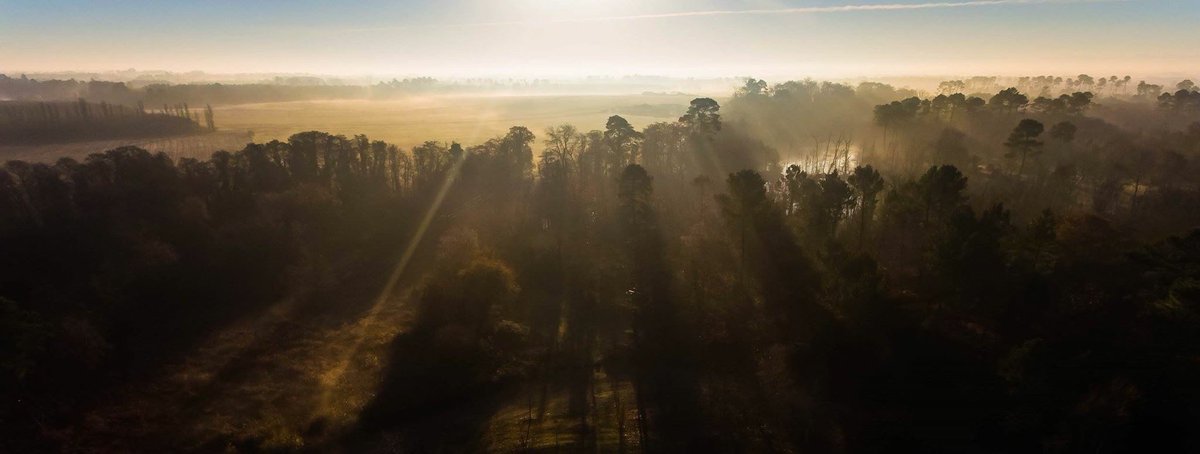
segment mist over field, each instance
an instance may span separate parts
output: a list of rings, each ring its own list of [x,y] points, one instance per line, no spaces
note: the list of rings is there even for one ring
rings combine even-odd
[[[757,0],[405,1],[108,2],[0,0],[0,452],[831,452],[1200,452],[1200,53],[1200,3],[1168,0],[761,1]]]

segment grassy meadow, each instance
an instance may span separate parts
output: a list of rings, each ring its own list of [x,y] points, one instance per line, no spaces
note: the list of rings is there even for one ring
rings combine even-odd
[[[658,121],[675,121],[685,110],[693,95],[647,95],[545,96],[463,95],[416,97],[393,101],[310,101],[238,105],[215,108],[218,128],[253,131],[255,141],[283,140],[297,132],[318,130],[347,135],[362,134],[407,148],[428,140],[455,141],[471,146],[503,134],[512,126],[522,125],[539,134],[548,127],[565,123],[573,124],[582,130],[603,129],[608,116],[621,115],[639,128]]]
[[[236,151],[249,142],[285,141],[291,135],[302,131],[318,130],[350,136],[360,134],[408,148],[428,140],[451,141],[472,145],[503,134],[512,126],[526,126],[539,135],[550,126],[569,123],[584,131],[603,128],[609,115],[621,115],[638,129],[655,122],[673,121],[681,115],[694,94],[644,94],[640,95],[456,95],[415,97],[388,101],[353,100],[305,101],[214,106],[217,132],[184,137],[93,141],[48,145],[0,146],[0,161],[21,160],[32,162],[49,162],[65,156],[81,159],[92,153],[125,145],[135,145],[153,152],[163,151],[174,157],[206,158],[215,150]],[[542,145],[540,140],[532,144],[539,152]]]

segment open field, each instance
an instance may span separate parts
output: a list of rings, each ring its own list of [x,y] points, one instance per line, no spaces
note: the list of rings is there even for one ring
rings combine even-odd
[[[185,157],[198,158],[208,158],[216,150],[239,150],[247,143],[251,142],[252,138],[247,131],[222,130],[217,132],[183,136],[151,138],[119,139],[40,145],[0,146],[0,162],[19,160],[30,162],[52,162],[65,157],[82,160],[90,154],[130,145],[139,147],[152,152],[164,152],[176,159]]]
[[[612,115],[622,115],[639,129],[650,123],[674,120],[685,111],[692,95],[540,96],[469,96],[418,97],[395,101],[326,101],[271,103],[216,107],[216,121],[220,129],[253,130],[255,141],[284,140],[292,134],[303,131],[318,130],[347,135],[362,134],[407,148],[427,140],[456,141],[468,145],[480,143],[492,137],[504,134],[510,126],[526,126],[538,134],[550,126],[566,123],[575,124],[580,130],[603,129],[606,119]]]
[[[622,115],[639,129],[651,123],[674,120],[685,111],[688,103],[695,96],[680,94],[648,94],[642,95],[482,96],[432,96],[393,101],[310,101],[252,104],[214,107],[218,133],[175,138],[112,140],[36,146],[0,146],[0,161],[15,160],[50,162],[65,156],[81,159],[92,153],[127,145],[136,145],[152,151],[164,151],[176,158],[187,157],[207,158],[214,150],[238,150],[248,141],[263,142],[274,139],[283,140],[298,132],[316,130],[345,135],[365,134],[373,140],[382,140],[407,148],[428,140],[457,141],[466,145],[477,144],[504,133],[512,126],[526,126],[539,135],[548,127],[564,123],[573,124],[583,131],[602,128],[610,115]],[[541,148],[539,139],[533,146]]]

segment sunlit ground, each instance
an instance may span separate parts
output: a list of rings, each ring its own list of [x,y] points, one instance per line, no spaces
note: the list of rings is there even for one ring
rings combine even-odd
[[[300,319],[291,302],[283,302],[257,318],[234,325],[209,339],[151,386],[128,390],[125,398],[90,415],[78,447],[87,450],[138,446],[139,437],[156,438],[165,434],[175,435],[178,448],[219,448],[240,443],[253,443],[265,448],[303,447],[354,423],[361,408],[371,399],[386,361],[388,343],[407,326],[411,316],[405,293],[374,312],[373,316],[338,324],[318,318]],[[348,367],[342,363],[348,357],[352,362]],[[326,395],[335,395],[337,399],[321,399]]]
[[[566,123],[573,124],[583,131],[603,128],[610,115],[622,115],[636,127],[641,128],[653,122],[673,121],[684,112],[693,95],[607,95],[583,96],[463,96],[418,97],[393,101],[314,101],[254,104],[216,108],[216,121],[219,128],[254,131],[255,141],[283,140],[296,132],[319,130],[337,134],[364,134],[373,139],[386,141],[407,148],[428,140],[457,141],[466,145],[477,144],[504,133],[512,126],[526,126],[539,135],[548,127]]]
[[[413,316],[410,288],[406,287],[355,321],[336,322],[319,317],[303,318],[290,302],[282,302],[258,317],[238,323],[211,338],[151,385],[128,390],[117,401],[90,414],[77,434],[64,434],[73,448],[85,451],[125,450],[168,435],[177,449],[222,450],[232,448],[291,449],[328,445],[355,425],[363,408],[374,398],[387,365],[390,342],[410,326]],[[482,441],[492,451],[575,449],[593,446],[600,451],[637,450],[639,437],[634,393],[628,381],[612,380],[598,370],[594,377],[593,410],[583,418],[569,413],[569,391],[552,385],[543,390],[536,382],[508,398],[489,419]],[[383,447],[400,433],[383,433],[379,440]]]
[[[675,121],[695,95],[646,94],[642,95],[573,95],[567,96],[517,95],[512,96],[480,95],[426,96],[386,101],[351,100],[347,101],[305,101],[251,104],[214,107],[218,133],[181,137],[100,141],[30,146],[0,146],[0,161],[15,160],[51,162],[65,156],[81,159],[92,153],[125,145],[135,145],[153,152],[165,152],[175,158],[207,158],[216,150],[237,151],[249,142],[285,141],[293,133],[316,130],[350,136],[363,133],[373,140],[382,140],[406,149],[429,140],[457,141],[465,145],[474,145],[504,134],[511,126],[526,126],[540,136],[548,127],[569,123],[584,131],[603,128],[609,115],[621,115],[639,129],[651,123]],[[543,145],[540,140],[533,144],[536,152]]]
[[[246,144],[252,141],[247,131],[221,130],[216,132],[189,136],[135,139],[118,139],[42,145],[0,146],[0,162],[11,160],[20,160],[28,162],[54,162],[61,158],[67,157],[82,161],[88,155],[128,145],[135,146],[154,152],[165,152],[174,159],[185,158],[207,159],[216,150],[234,151],[242,149]]]

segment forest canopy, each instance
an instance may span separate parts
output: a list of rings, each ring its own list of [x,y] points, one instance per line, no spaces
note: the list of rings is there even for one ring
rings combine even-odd
[[[367,138],[312,131],[192,160],[128,146],[53,162],[8,161],[0,170],[0,418],[5,446],[18,450],[331,450],[468,451],[569,450],[855,452],[892,450],[965,452],[1196,450],[1200,334],[1200,92],[1185,80],[1172,91],[1123,78],[1024,76],[1008,87],[989,77],[947,81],[931,94],[874,83],[748,80],[726,101],[697,96],[678,119],[637,127],[618,114],[597,125],[558,125],[539,132],[519,125],[483,143],[427,142],[407,148]],[[23,104],[0,113],[26,122],[153,117],[200,129],[192,109],[151,113],[107,104],[180,95],[201,104],[225,88],[105,88],[104,104]],[[321,357],[315,371],[284,368],[310,343],[375,354],[361,390],[343,385],[365,362]],[[211,370],[194,368],[227,350],[238,352]],[[317,333],[356,333],[345,346]],[[238,350],[234,332],[261,335]],[[55,91],[17,78],[0,84]],[[261,403],[247,411],[234,400]]]

